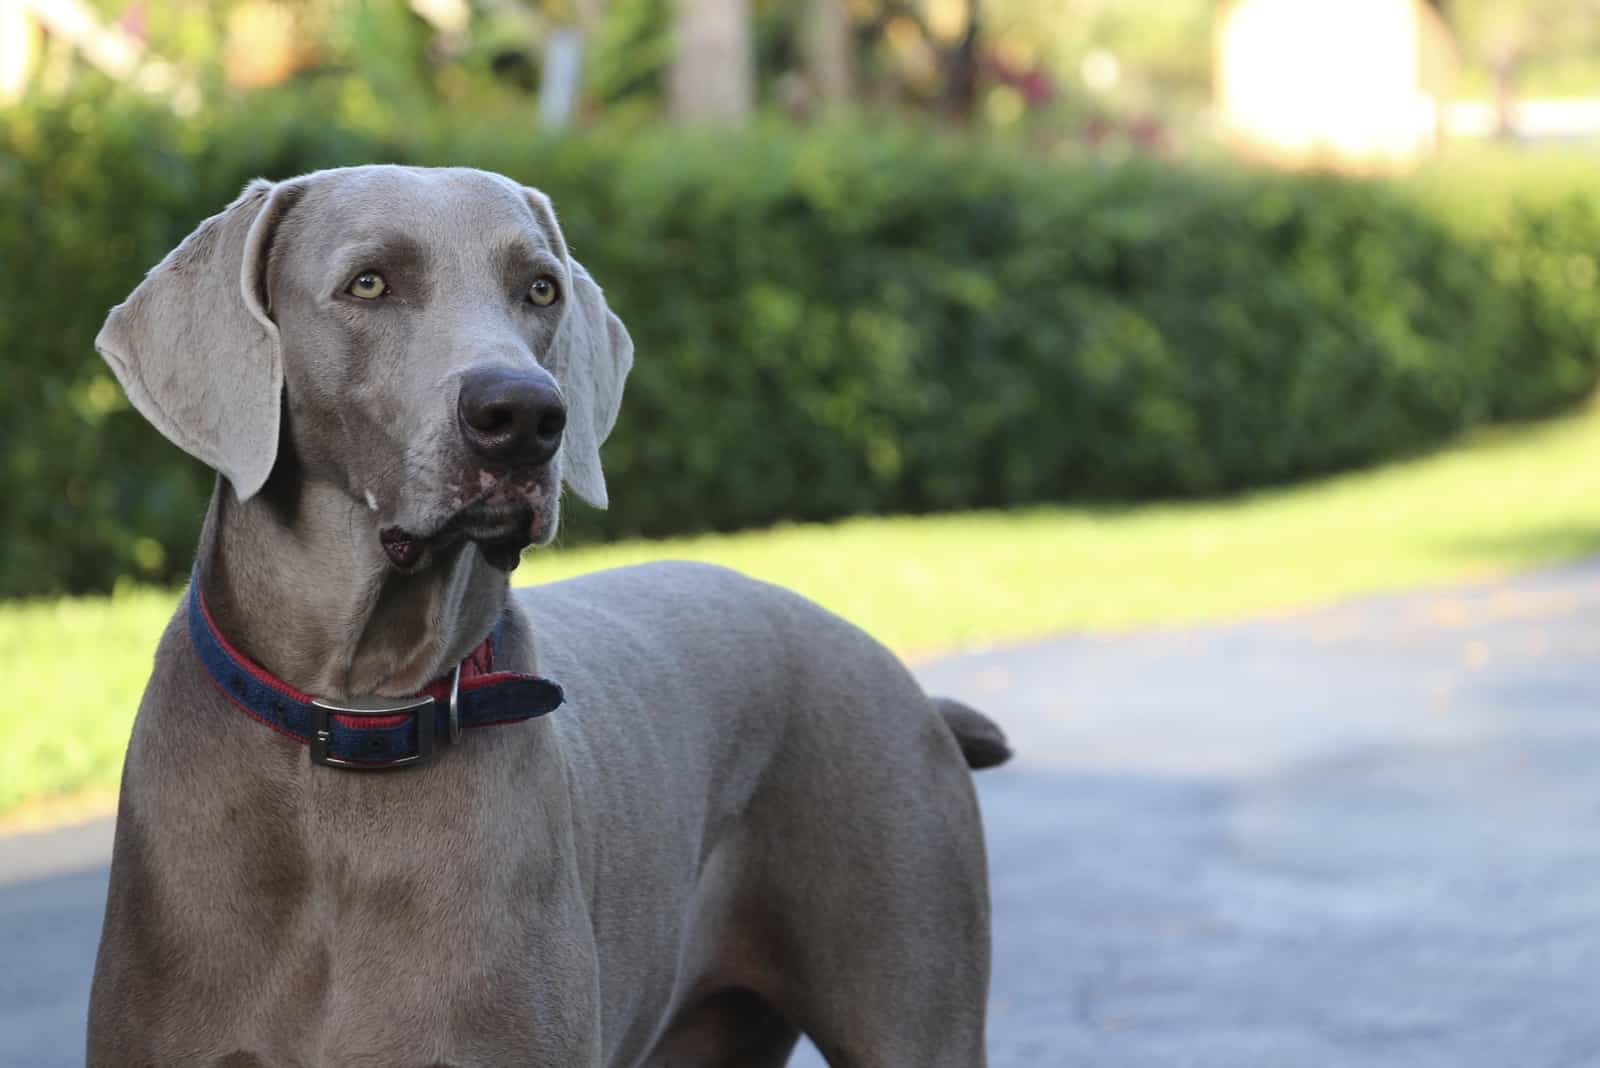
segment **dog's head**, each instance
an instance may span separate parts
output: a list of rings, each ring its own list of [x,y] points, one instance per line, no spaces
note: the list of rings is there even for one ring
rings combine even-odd
[[[435,549],[469,538],[499,567],[513,567],[521,548],[555,536],[561,481],[594,506],[607,504],[598,450],[616,417],[632,355],[632,341],[589,275],[569,253],[546,196],[497,175],[471,170],[376,166],[323,171],[276,184],[258,180],[169,254],[109,317],[95,342],[137,409],[174,443],[221,472],[241,502],[256,495],[276,470],[337,486],[361,507],[393,567],[420,569]]]

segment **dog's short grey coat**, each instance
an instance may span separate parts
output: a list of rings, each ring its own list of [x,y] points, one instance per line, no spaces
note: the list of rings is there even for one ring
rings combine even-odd
[[[633,350],[626,332],[566,245],[543,195],[482,171],[369,167],[256,184],[187,239],[111,314],[97,343],[138,409],[175,442],[221,472],[199,547],[198,576],[222,630],[254,659],[301,690],[329,696],[412,694],[460,659],[507,613],[497,667],[544,673],[566,687],[569,703],[549,718],[469,733],[421,770],[361,774],[311,765],[305,748],[240,715],[214,688],[192,650],[181,612],[164,635],[130,741],[89,1024],[89,1065],[364,1066],[760,1066],[784,1064],[800,1030],[837,1066],[982,1066],[990,923],[980,822],[968,768],[1005,759],[1004,736],[974,710],[928,699],[897,660],[862,632],[791,593],[710,566],[650,564],[510,593],[506,571],[521,545],[554,535],[560,480],[593,504],[606,503],[598,449],[615,419]],[[569,406],[565,444],[547,468],[510,475],[476,468],[454,421],[461,374],[489,364],[554,376]],[[426,541],[424,559],[401,569],[385,554],[378,533],[394,527]],[[376,270],[389,292],[370,302],[348,292],[352,276]],[[544,308],[522,298],[540,275],[557,283],[562,299]]]

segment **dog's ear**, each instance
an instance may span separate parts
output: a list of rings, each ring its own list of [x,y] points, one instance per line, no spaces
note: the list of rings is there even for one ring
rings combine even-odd
[[[277,185],[258,179],[222,212],[206,220],[150,272],[127,299],[112,310],[94,342],[137,410],[172,442],[225,475],[241,502],[253,496],[264,484],[274,465],[278,445],[283,374],[278,332],[269,315],[265,281],[267,259],[276,227],[293,198],[290,184]]]
[[[560,385],[567,408],[567,421],[561,449],[563,479],[582,500],[597,508],[607,508],[608,496],[598,450],[616,422],[626,377],[633,363],[633,342],[619,318],[610,311],[600,288],[578,260],[571,258],[548,198],[536,189],[523,188],[536,219],[546,228],[568,266],[569,282],[565,311],[545,363]]]
[[[616,422],[625,380],[633,362],[633,342],[619,318],[611,312],[598,285],[580,263],[570,255],[549,198],[537,189],[521,188],[536,220],[542,225],[568,267],[569,283],[565,310],[545,363],[559,384],[568,409],[561,451],[563,480],[584,501],[597,508],[606,508],[609,501],[598,450]]]
[[[563,438],[563,479],[584,501],[597,508],[606,508],[609,500],[598,450],[617,421],[625,380],[633,361],[633,342],[619,318],[611,312],[598,285],[579,262],[569,257],[570,302],[552,347],[551,370],[561,386],[567,405],[567,423]]]

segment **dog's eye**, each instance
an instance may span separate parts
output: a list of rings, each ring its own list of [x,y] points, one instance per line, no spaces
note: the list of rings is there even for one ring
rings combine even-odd
[[[543,307],[553,304],[559,298],[559,289],[554,279],[547,276],[541,276],[533,282],[528,291],[528,300],[535,305]]]
[[[382,276],[376,272],[366,271],[357,276],[347,289],[348,293],[359,298],[369,300],[377,299],[390,291],[387,284]]]

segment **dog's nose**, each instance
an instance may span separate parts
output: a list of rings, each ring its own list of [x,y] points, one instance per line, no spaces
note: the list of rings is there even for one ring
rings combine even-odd
[[[463,377],[458,402],[458,417],[462,434],[473,452],[486,461],[511,466],[533,466],[548,462],[558,449],[566,421],[565,406],[553,380],[546,373],[497,368],[470,371]]]

